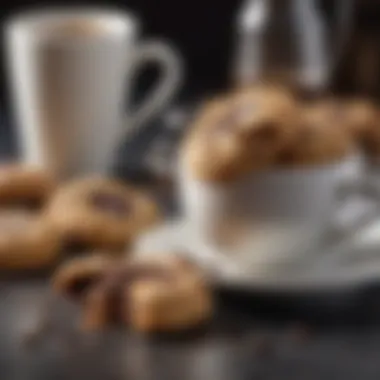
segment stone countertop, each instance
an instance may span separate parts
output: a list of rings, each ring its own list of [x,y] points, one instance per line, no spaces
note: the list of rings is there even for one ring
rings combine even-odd
[[[291,296],[234,293],[220,291],[217,295],[219,302],[214,321],[204,329],[175,337],[162,336],[149,338],[120,329],[108,330],[100,334],[86,335],[76,330],[77,310],[62,300],[54,299],[49,309],[49,331],[32,340],[26,338],[38,319],[41,308],[46,299],[46,278],[7,278],[0,281],[0,368],[3,379],[116,379],[187,379],[191,380],[298,379],[377,379],[380,372],[378,353],[380,346],[380,330],[376,322],[380,316],[380,308],[369,299],[368,292],[346,294]]]
[[[38,319],[41,306],[45,301],[48,289],[46,276],[24,277],[14,278],[0,278],[0,371],[2,380],[95,379],[142,379],[162,380],[179,379],[199,380],[302,379],[377,379],[380,372],[380,362],[377,355],[380,350],[380,287],[376,284],[335,293],[293,295],[289,294],[244,294],[240,292],[218,291],[218,309],[214,320],[205,330],[186,334],[180,337],[143,337],[121,329],[117,329],[96,335],[84,335],[76,330],[76,310],[62,300],[56,299],[50,308],[52,325],[49,332],[32,342],[26,340],[27,334]],[[0,130],[0,151],[3,157],[9,157],[14,152],[11,131],[3,126]]]

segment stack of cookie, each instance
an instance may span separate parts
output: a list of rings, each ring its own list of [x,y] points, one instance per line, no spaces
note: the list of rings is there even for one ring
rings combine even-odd
[[[87,330],[101,329],[117,322],[122,323],[144,332],[155,332],[176,331],[193,327],[208,320],[212,312],[212,298],[201,271],[177,255],[154,255],[148,259],[137,259],[116,254],[126,253],[139,233],[159,220],[158,206],[147,195],[132,187],[112,179],[97,177],[81,179],[58,185],[49,174],[39,170],[16,165],[3,165],[0,169],[0,270],[33,270],[49,268],[75,249],[80,248],[82,253],[91,252],[63,263],[53,276],[52,281],[55,291],[73,301],[77,301],[83,308],[83,327]]]
[[[123,252],[130,247],[137,235],[157,221],[159,213],[155,203],[140,191],[110,179],[100,178],[92,178],[71,182],[59,188],[51,198],[46,208],[46,218],[58,233],[66,244],[95,249],[97,253],[70,260],[59,267],[52,279],[54,291],[79,304],[83,310],[82,327],[86,330],[98,330],[119,323],[143,332],[159,332],[176,331],[191,328],[209,320],[212,312],[212,297],[200,270],[186,261],[178,254],[168,255],[156,253],[150,259],[136,259],[132,253],[126,257],[114,256],[111,252]]]
[[[204,181],[217,182],[236,180],[256,171],[276,168],[324,165],[338,162],[362,149],[369,154],[380,154],[380,132],[377,108],[364,100],[346,100],[328,99],[311,104],[307,104],[298,99],[286,90],[273,87],[260,87],[222,96],[206,104],[197,115],[182,149],[182,165],[193,177]]]

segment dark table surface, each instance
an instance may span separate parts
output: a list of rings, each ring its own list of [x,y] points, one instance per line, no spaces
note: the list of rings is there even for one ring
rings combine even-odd
[[[203,329],[176,336],[145,337],[122,329],[112,329],[96,334],[83,334],[77,328],[77,310],[63,300],[56,298],[49,304],[47,331],[31,340],[29,335],[38,321],[47,298],[47,280],[36,278],[3,279],[0,284],[0,367],[2,379],[185,379],[193,380],[284,379],[378,379],[380,368],[378,357],[380,345],[380,330],[376,322],[380,316],[379,309],[367,292],[355,291],[343,294],[293,296],[256,294],[240,294],[223,291],[217,293],[218,305],[214,320]]]
[[[37,276],[0,277],[0,380],[49,379],[163,379],[215,380],[274,379],[378,379],[380,374],[380,287],[375,283],[361,288],[347,289],[343,292],[317,294],[247,293],[218,290],[216,296],[218,304],[214,320],[202,330],[177,336],[144,337],[120,328],[93,335],[86,335],[77,330],[77,310],[62,300],[55,297],[48,308],[48,331],[33,340],[27,339],[29,333],[40,319],[48,295],[48,277],[44,275]],[[117,166],[119,175],[140,180],[146,179],[149,175],[142,175],[133,162],[138,162],[130,150],[124,153],[123,165]],[[11,157],[15,152],[10,129],[3,125],[1,129],[0,142],[1,157]],[[157,128],[152,128],[149,137],[138,137],[139,141],[155,140],[152,136],[158,135]],[[138,148],[139,154],[146,148]]]

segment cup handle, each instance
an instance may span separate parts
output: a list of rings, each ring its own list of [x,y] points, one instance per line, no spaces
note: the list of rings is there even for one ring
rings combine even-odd
[[[155,40],[145,42],[138,47],[133,59],[129,72],[130,78],[134,77],[137,71],[145,64],[151,62],[155,62],[159,67],[162,73],[161,77],[153,90],[145,98],[139,106],[137,110],[133,112],[128,111],[127,123],[130,127],[128,131],[133,132],[166,106],[171,100],[180,86],[183,78],[183,66],[179,54],[169,45],[161,41]],[[127,108],[131,105],[131,86],[127,89],[126,98]]]
[[[372,222],[375,217],[380,215],[379,211],[380,207],[380,192],[373,180],[370,176],[366,175],[359,178],[343,181],[342,182],[339,187],[340,199],[331,222],[331,226],[332,230],[344,236],[357,229],[365,228],[368,223]],[[355,214],[351,219],[351,221],[345,221],[343,222],[338,220],[338,213],[342,214],[352,203],[349,201],[355,196],[360,196],[362,204],[356,205],[357,209],[347,209],[351,214]],[[364,202],[368,202],[369,201],[377,205],[374,207],[367,207],[364,211]],[[358,212],[360,207],[363,212]]]
[[[355,240],[362,232],[379,218],[380,214],[380,188],[372,177],[368,175],[364,175],[359,178],[344,179],[340,182],[340,196],[339,203],[334,211],[331,219],[327,221],[328,225],[326,231],[328,235],[322,244],[312,250],[317,254],[307,255],[303,260],[298,257],[296,261],[289,262],[290,266],[299,270],[307,270],[310,275],[317,273],[322,273],[328,270],[338,270],[340,265],[343,261],[347,261],[350,257],[349,253]],[[359,215],[355,213],[353,220],[346,221],[342,224],[337,217],[338,213],[342,211],[344,206],[350,206],[350,198],[355,195],[362,196],[363,200],[372,201],[372,205]]]
[[[299,263],[301,267],[307,265],[310,275],[315,274],[324,273],[330,270],[339,271],[342,264],[349,262],[353,259],[358,260],[362,263],[368,261],[367,255],[360,249],[359,256],[357,250],[352,250],[360,236],[364,231],[379,219],[380,213],[380,190],[373,178],[367,175],[356,181],[348,182],[344,183],[342,189],[344,192],[343,197],[346,205],[351,195],[362,195],[363,199],[372,200],[373,204],[371,208],[367,209],[359,218],[355,217],[353,221],[343,226],[335,225],[333,220],[331,224],[332,228],[337,236],[322,246],[317,248],[318,254],[314,259]]]

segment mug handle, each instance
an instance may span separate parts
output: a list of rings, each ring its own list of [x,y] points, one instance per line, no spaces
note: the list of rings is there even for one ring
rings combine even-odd
[[[161,77],[155,87],[144,99],[136,111],[127,113],[133,115],[127,117],[127,124],[130,125],[129,131],[133,132],[165,107],[171,100],[182,83],[183,75],[183,65],[179,55],[170,45],[158,40],[149,40],[138,47],[132,61],[128,76],[132,78],[143,65],[150,62],[155,62],[159,67],[162,73]],[[132,86],[129,86],[126,95],[126,99],[127,107],[131,104]]]
[[[340,199],[337,203],[336,209],[330,224],[332,230],[342,235],[346,235],[358,229],[364,228],[372,221],[375,216],[379,217],[380,215],[379,211],[380,203],[380,192],[378,187],[372,178],[368,174],[364,174],[359,178],[349,179],[345,181],[342,181],[339,187]],[[343,222],[338,220],[338,213],[342,214],[345,208],[346,208],[353,204],[349,201],[355,196],[361,197],[362,205],[356,207],[361,207],[363,211],[360,213],[358,208],[356,212],[351,209],[351,215],[355,214],[351,221],[347,221]],[[363,203],[367,201],[373,202],[376,206],[369,209],[363,210],[364,206]]]
[[[304,262],[299,263],[301,267],[305,265],[315,273],[319,273],[328,269],[334,269],[338,270],[341,263],[350,259],[350,252],[353,243],[359,234],[360,234],[380,217],[380,185],[367,173],[359,178],[343,181],[341,183],[342,198],[334,213],[328,229],[334,237],[322,246],[317,248],[318,254],[316,259],[310,259],[311,256]],[[354,218],[348,224],[346,219],[344,224],[337,222],[337,212],[342,211],[343,207],[349,205],[349,198],[355,195],[361,195],[363,200],[370,200],[374,204],[364,210],[361,215],[356,214]]]

